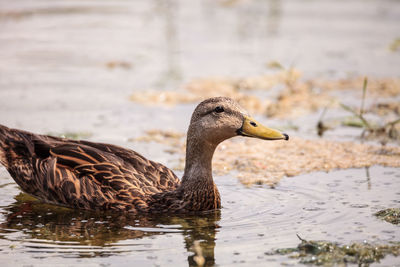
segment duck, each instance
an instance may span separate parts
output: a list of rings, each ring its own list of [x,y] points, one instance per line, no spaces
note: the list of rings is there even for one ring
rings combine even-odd
[[[43,202],[63,206],[74,209],[123,212],[134,214],[165,213],[187,213],[217,210],[221,208],[221,197],[212,176],[212,160],[216,147],[225,140],[237,136],[241,136],[266,140],[288,140],[289,136],[281,131],[266,127],[255,120],[244,111],[236,101],[226,97],[213,97],[199,103],[192,114],[187,133],[185,166],[182,179],[178,178],[173,171],[161,164],[150,160],[135,151],[111,144],[99,143],[82,140],[74,140],[46,135],[37,134],[0,125],[0,162],[23,191]]]

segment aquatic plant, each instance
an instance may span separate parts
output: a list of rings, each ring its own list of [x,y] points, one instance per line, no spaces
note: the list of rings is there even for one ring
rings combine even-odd
[[[356,121],[352,120],[343,122],[344,125],[349,126],[355,127],[359,127],[363,128],[361,135],[361,139],[379,139],[382,145],[385,145],[388,141],[393,140],[400,140],[400,133],[396,126],[400,122],[400,118],[381,124],[373,123],[365,118],[364,114],[365,112],[364,105],[365,101],[368,82],[368,78],[364,78],[363,87],[363,92],[361,102],[361,106],[358,112],[356,109],[341,103],[341,107],[347,111],[352,113],[358,120]]]
[[[400,224],[400,208],[389,208],[387,209],[386,209],[379,211],[376,213],[374,215],[381,219],[393,224]]]
[[[341,264],[358,264],[358,266],[369,266],[370,263],[378,262],[387,255],[400,256],[400,242],[381,245],[375,245],[367,242],[357,243],[352,243],[349,245],[340,245],[336,243],[325,241],[308,241],[298,236],[301,242],[296,248],[292,248],[278,249],[269,253],[265,253],[268,255],[280,254],[281,255],[289,255],[290,258],[299,259],[299,262],[303,264],[311,264],[327,266],[331,266]]]

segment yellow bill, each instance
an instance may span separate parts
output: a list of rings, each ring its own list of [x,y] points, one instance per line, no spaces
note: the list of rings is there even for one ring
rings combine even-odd
[[[266,127],[256,121],[252,118],[244,115],[244,119],[242,127],[237,131],[238,134],[244,136],[257,138],[267,140],[288,140],[289,136],[288,135],[277,130]]]

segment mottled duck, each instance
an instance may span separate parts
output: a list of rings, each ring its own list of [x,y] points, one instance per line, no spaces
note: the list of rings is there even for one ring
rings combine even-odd
[[[229,98],[217,97],[202,101],[194,110],[187,133],[186,162],[183,177],[180,181],[174,173],[162,164],[151,161],[134,151],[113,145],[86,141],[80,141],[32,133],[7,127],[0,125],[0,161],[23,191],[45,202],[79,209],[98,210],[113,210],[134,213],[162,213],[167,212],[182,213],[220,209],[221,205],[220,196],[212,177],[212,158],[217,145],[227,139],[237,136],[253,137],[268,140],[288,140],[288,135],[263,126],[245,114],[238,104]]]

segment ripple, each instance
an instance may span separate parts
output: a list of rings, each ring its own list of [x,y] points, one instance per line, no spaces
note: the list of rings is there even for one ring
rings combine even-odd
[[[315,173],[284,180],[274,189],[265,186],[250,188],[245,187],[228,175],[216,179],[224,204],[220,213],[184,216],[163,216],[127,218],[110,214],[98,215],[80,211],[60,211],[56,209],[43,208],[40,204],[32,204],[31,210],[24,208],[25,212],[19,213],[24,203],[17,202],[0,209],[2,216],[0,234],[1,253],[15,253],[40,258],[57,258],[74,259],[103,258],[120,255],[142,257],[143,263],[156,253],[157,257],[173,260],[171,255],[176,255],[177,251],[186,257],[195,240],[202,242],[206,254],[213,258],[215,250],[231,255],[239,262],[245,260],[247,264],[253,264],[262,257],[267,261],[264,252],[275,248],[296,247],[299,241],[296,234],[307,239],[326,240],[345,243],[355,240],[395,240],[395,236],[400,236],[400,229],[376,219],[372,214],[377,210],[397,203],[392,202],[398,199],[400,181],[394,180],[393,176],[382,176],[382,172],[385,168],[376,167],[370,169],[372,185],[369,189],[360,182],[364,170],[351,170],[328,173]],[[5,192],[12,199],[17,191]],[[352,190],[352,185],[357,180],[360,187]],[[281,258],[272,258],[280,263]],[[380,188],[373,185],[380,182]]]
[[[182,230],[170,228],[156,227],[152,228],[148,227],[138,227],[126,226],[123,228],[130,230],[146,232],[159,233],[180,233],[184,231]]]
[[[367,204],[351,204],[350,207],[355,208],[366,208],[370,206]]]

